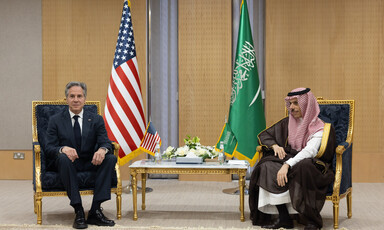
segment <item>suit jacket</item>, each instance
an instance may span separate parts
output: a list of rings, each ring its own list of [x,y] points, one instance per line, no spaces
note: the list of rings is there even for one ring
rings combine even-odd
[[[110,154],[112,149],[111,141],[108,138],[103,118],[100,115],[91,113],[84,110],[83,114],[82,135],[82,141],[81,148],[76,150],[80,158],[87,159],[92,159],[93,155],[100,147],[104,147],[108,149]],[[61,147],[66,146],[71,147],[76,149],[76,143],[73,130],[70,114],[67,108],[61,112],[51,117],[49,121],[47,130],[45,151],[47,156],[52,159],[56,159]]]

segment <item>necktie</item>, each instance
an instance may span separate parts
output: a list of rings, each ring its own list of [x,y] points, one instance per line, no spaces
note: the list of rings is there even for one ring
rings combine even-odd
[[[73,116],[74,120],[75,120],[73,128],[74,132],[75,139],[77,146],[78,149],[81,149],[81,133],[80,126],[78,120],[79,116],[78,115],[74,115],[76,116]]]

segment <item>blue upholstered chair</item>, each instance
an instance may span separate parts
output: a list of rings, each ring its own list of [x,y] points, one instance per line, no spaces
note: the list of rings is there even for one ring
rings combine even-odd
[[[67,195],[63,185],[55,167],[54,161],[50,159],[44,154],[45,138],[46,132],[48,125],[49,118],[53,115],[63,110],[68,108],[67,104],[65,100],[59,101],[32,101],[32,119],[33,147],[33,178],[34,200],[34,211],[37,215],[37,224],[42,224],[42,198],[45,196],[65,196]],[[122,186],[120,176],[119,164],[117,162],[111,186],[111,192],[116,194],[117,215],[117,219],[121,219],[121,202]],[[93,194],[95,172],[78,172],[79,184],[81,195],[89,195]],[[84,110],[90,111],[94,113],[100,114],[100,102],[96,101],[89,101],[85,103]],[[117,143],[113,143],[114,154],[118,157],[119,146]]]
[[[320,106],[320,112],[319,116],[324,122],[331,123],[335,129],[337,146],[333,160],[333,169],[335,173],[335,178],[334,183],[330,185],[327,194],[326,200],[329,200],[333,202],[334,229],[338,229],[339,219],[339,205],[340,199],[347,197],[347,214],[348,218],[352,218],[352,153],[353,137],[354,115],[354,100],[325,100],[321,98],[318,98],[318,102]]]

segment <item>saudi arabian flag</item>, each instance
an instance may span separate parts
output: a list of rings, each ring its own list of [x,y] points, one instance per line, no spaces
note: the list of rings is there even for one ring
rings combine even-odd
[[[256,59],[248,13],[247,2],[243,0],[241,6],[241,10],[236,56],[232,80],[232,87],[229,116],[228,121],[225,125],[215,148],[219,148],[220,141],[224,141],[224,148],[226,155],[242,160],[247,160],[252,167],[256,162],[258,158],[256,151],[258,144],[258,139],[257,135],[264,129],[266,125],[258,74]]]

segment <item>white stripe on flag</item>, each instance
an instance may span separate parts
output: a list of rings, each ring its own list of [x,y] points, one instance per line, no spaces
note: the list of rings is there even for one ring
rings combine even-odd
[[[118,102],[115,97],[111,89],[109,87],[108,94],[109,100],[114,108],[118,116],[121,120],[122,122],[125,126],[128,132],[131,136],[133,140],[137,147],[140,144],[141,140],[141,139],[136,132],[130,120],[123,111],[123,110]]]
[[[127,63],[123,63],[120,67],[121,67],[123,71],[130,81],[136,93],[136,94],[141,95],[140,91],[140,87],[137,82],[132,70],[130,68]],[[137,71],[137,66],[135,66],[135,67]]]
[[[109,128],[110,126],[111,131],[115,137],[117,142],[118,142],[124,153],[127,154],[133,151],[129,148],[129,147],[126,141],[119,130],[110,114],[108,109],[106,105],[104,115],[108,124]]]
[[[120,92],[122,96],[128,105],[137,121],[143,133],[145,132],[145,124],[137,107],[133,100],[131,95],[130,94],[127,90],[114,68],[112,68],[112,78],[116,86]],[[137,98],[141,98],[141,93],[139,93]]]

